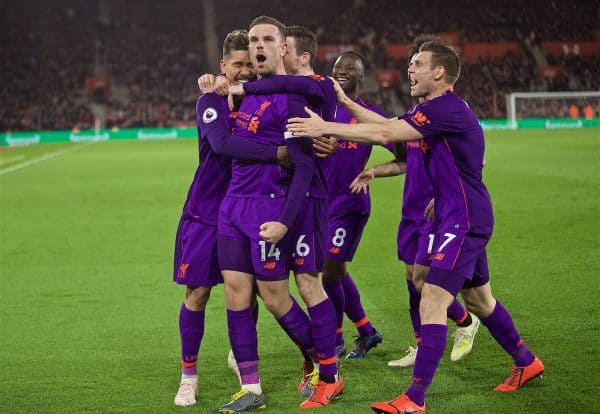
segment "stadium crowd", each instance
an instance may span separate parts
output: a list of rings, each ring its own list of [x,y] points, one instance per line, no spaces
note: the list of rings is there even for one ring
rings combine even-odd
[[[1,18],[6,31],[0,43],[4,58],[1,64],[5,85],[2,89],[1,130],[6,131],[48,129],[90,128],[94,126],[93,103],[105,104],[105,126],[111,128],[195,125],[194,103],[197,96],[195,81],[198,75],[215,68],[215,63],[207,61],[203,30],[204,9],[196,2],[181,0],[166,5],[156,1],[122,4],[113,2],[85,3],[69,0],[54,2],[44,0],[31,7],[25,2],[9,1]],[[510,54],[501,58],[486,58],[464,65],[463,75],[470,82],[458,82],[457,89],[482,118],[506,117],[505,94],[510,91],[597,90],[600,86],[600,57],[568,53],[561,57],[545,56],[549,63],[565,70],[553,77],[544,77],[525,43],[539,45],[547,41],[586,41],[598,36],[596,13],[593,9],[582,11],[588,5],[553,1],[540,8],[527,4],[516,8],[512,2],[502,0],[484,9],[472,0],[441,4],[432,0],[420,1],[400,10],[395,2],[339,1],[296,3],[280,0],[268,2],[231,0],[215,4],[217,37],[221,38],[233,28],[243,28],[256,12],[278,16],[285,22],[306,24],[317,34],[320,44],[356,45],[372,64],[372,68],[397,68],[402,78],[399,86],[374,91],[375,102],[396,110],[406,109],[412,103],[407,93],[405,62],[392,59],[384,53],[385,45],[393,43],[408,43],[419,33],[458,33],[463,43],[513,41],[522,45],[523,54]],[[111,78],[113,91],[99,102],[86,91],[86,79],[99,74]],[[321,60],[317,66],[319,73],[330,73],[332,60]]]

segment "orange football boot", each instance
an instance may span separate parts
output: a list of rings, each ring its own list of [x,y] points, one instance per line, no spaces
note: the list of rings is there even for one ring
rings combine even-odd
[[[501,384],[496,387],[493,391],[504,392],[511,392],[515,391],[523,385],[533,379],[543,374],[544,370],[544,366],[540,359],[536,356],[530,365],[522,367],[513,366],[511,373],[507,379]]]
[[[405,394],[402,394],[393,400],[385,402],[376,402],[371,404],[371,408],[375,413],[382,414],[425,414],[427,410],[424,403],[421,407],[413,401]]]
[[[344,390],[344,384],[341,376],[338,376],[338,380],[334,383],[327,383],[323,381],[319,381],[316,385],[312,393],[305,401],[300,404],[300,408],[310,409],[313,408],[317,408],[329,405],[332,401],[340,396]]]

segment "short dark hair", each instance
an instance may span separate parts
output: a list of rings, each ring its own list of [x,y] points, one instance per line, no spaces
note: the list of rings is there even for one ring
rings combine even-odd
[[[448,83],[453,84],[458,80],[460,74],[461,64],[461,60],[456,50],[446,43],[440,40],[424,42],[419,49],[419,52],[427,51],[432,52],[432,68],[438,66],[444,67],[446,74],[446,79]]]
[[[352,51],[354,50],[350,50],[342,53],[338,58],[338,59],[345,56],[349,56],[357,60],[361,61],[362,64],[364,69],[366,70],[368,66],[368,63],[364,55],[358,52]]]
[[[263,15],[256,18],[250,23],[249,30],[253,28],[254,26],[263,24],[272,25],[277,27],[280,34],[282,40],[285,40],[285,32],[286,26],[282,22],[275,18]]]
[[[315,65],[317,54],[317,37],[311,30],[306,27],[302,26],[288,26],[285,30],[285,36],[293,37],[296,42],[296,48],[298,52],[303,53],[307,52],[311,55],[310,62],[311,68]]]
[[[408,56],[409,62],[412,57],[419,52],[420,47],[425,43],[431,41],[441,41],[440,36],[433,34],[421,34],[414,39],[412,44],[408,48]]]
[[[223,52],[223,58],[227,57],[233,51],[248,51],[249,42],[248,33],[246,30],[235,30],[229,33],[228,33],[223,43],[222,54]]]

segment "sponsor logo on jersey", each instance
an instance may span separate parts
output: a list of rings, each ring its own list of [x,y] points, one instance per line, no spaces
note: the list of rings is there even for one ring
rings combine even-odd
[[[330,253],[335,254],[339,254],[340,252],[340,248],[338,247],[332,247],[329,251]]]
[[[295,261],[295,265],[300,266],[304,265],[304,258],[296,258]]]
[[[411,120],[417,125],[421,127],[425,125],[426,124],[431,124],[431,122],[422,112],[418,111],[413,115],[411,116]]]

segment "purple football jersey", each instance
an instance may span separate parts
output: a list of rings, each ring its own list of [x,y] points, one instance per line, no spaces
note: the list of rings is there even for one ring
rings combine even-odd
[[[265,95],[282,93],[303,95],[306,99],[309,107],[327,121],[333,121],[335,117],[337,98],[332,80],[326,76],[316,74],[308,76],[274,75],[250,82],[244,84],[244,90],[247,95]],[[319,198],[327,198],[328,196],[326,180],[321,167],[321,163],[318,159],[314,168],[314,174],[308,194],[310,197]],[[301,117],[307,117],[302,107]]]
[[[280,93],[302,94],[307,100],[311,109],[316,112],[327,121],[334,121],[337,99],[332,79],[326,76],[315,74],[308,76],[276,75],[264,78],[257,81],[245,83],[243,87],[246,94],[253,95]]]
[[[329,192],[330,204],[329,213],[344,210],[370,212],[370,197],[368,193],[352,194],[349,187],[354,178],[364,169],[372,150],[372,146],[359,144],[344,140],[342,137],[337,137],[340,149],[334,154],[321,160],[321,164]],[[358,121],[343,107],[339,106],[336,111],[335,122],[352,124]],[[363,107],[386,117],[385,111],[375,106],[366,104],[361,98],[355,101]],[[391,151],[391,147],[385,147]]]
[[[424,140],[415,140],[406,142],[406,172],[403,195],[402,216],[403,219],[419,220],[424,220],[424,210],[433,197],[433,187],[428,173],[425,168],[424,157]]]
[[[212,127],[217,127],[219,122],[226,122],[228,127],[232,129],[235,121],[235,114],[230,111],[225,98],[218,100],[215,110],[222,114],[227,114],[227,117],[221,117],[217,120],[217,112],[206,111],[203,104],[203,96],[197,100],[197,119],[199,154],[199,164],[197,168],[185,202],[182,215],[209,225],[217,225],[219,207],[225,195],[231,176],[231,158],[215,154],[206,137]]]
[[[401,118],[407,122],[424,136],[425,164],[432,181],[436,206],[435,211],[439,228],[468,229],[493,225],[493,212],[490,196],[482,180],[482,172],[485,143],[482,129],[476,116],[467,103],[450,90],[441,96],[417,105]]]
[[[286,129],[288,119],[299,116],[306,116],[304,108],[307,104],[306,99],[300,95],[290,94],[272,94],[270,95],[251,95],[245,98],[238,112],[234,132],[239,139],[257,142],[275,146],[286,145],[291,160],[294,165],[294,172],[290,173],[277,165],[256,164],[234,159],[232,163],[232,179],[227,193],[227,197],[260,198],[269,198],[286,197],[286,204],[279,221],[289,227],[293,224],[302,206],[303,200],[308,194],[319,198],[319,190],[323,193],[321,197],[327,197],[324,189],[312,185],[315,181],[316,160],[311,142],[306,139],[292,136]]]

